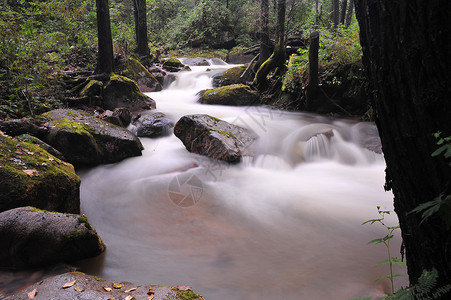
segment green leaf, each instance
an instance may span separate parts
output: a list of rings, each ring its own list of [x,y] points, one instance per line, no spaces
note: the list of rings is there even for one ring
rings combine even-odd
[[[435,157],[439,155],[443,152],[448,148],[448,145],[444,145],[442,146],[436,150],[430,155],[433,157]]]

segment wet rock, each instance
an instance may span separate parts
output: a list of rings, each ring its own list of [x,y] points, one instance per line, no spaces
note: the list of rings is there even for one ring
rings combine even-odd
[[[0,239],[3,245],[0,249],[0,266],[7,268],[27,268],[41,266],[58,262],[69,262],[96,256],[105,250],[105,246],[95,231],[89,223],[86,217],[78,215],[72,215],[41,210],[28,206],[13,209],[0,213]]]
[[[36,120],[32,118],[24,118],[20,119],[14,119],[0,120],[0,130],[6,134],[15,137],[24,134],[30,134],[34,136],[38,136],[44,133],[42,128],[40,126],[41,124]]]
[[[128,126],[130,124],[132,117],[130,110],[125,107],[121,107],[119,108],[115,108],[113,112],[113,115],[117,116],[120,120],[124,127]]]
[[[162,60],[163,68],[165,70],[169,72],[178,72],[184,70],[190,70],[190,68],[184,64],[180,62],[181,61],[175,58],[169,58],[167,59]]]
[[[222,74],[218,80],[218,86],[225,86],[235,84],[243,84],[252,80],[253,79],[249,72],[246,77],[241,78],[241,76],[247,67],[247,65],[242,65],[244,66],[239,66],[231,68],[227,70]]]
[[[162,90],[162,86],[152,73],[150,73],[139,61],[135,59],[130,57],[126,61],[124,68],[120,73],[122,75],[126,77],[134,80],[138,85],[142,93],[143,92],[153,92]]]
[[[112,75],[109,80],[105,85],[103,91],[103,99],[102,108],[112,110],[119,107],[126,107],[132,112],[147,110],[156,108],[155,101],[142,93],[141,92],[136,82],[126,77],[118,75]]]
[[[179,288],[175,287],[166,287],[158,285],[138,285],[128,282],[115,281],[105,280],[79,272],[71,272],[47,278],[16,293],[7,298],[10,300],[29,299],[28,294],[36,289],[36,299],[84,299],[89,300],[123,299],[149,299],[153,296],[152,300],[162,300],[166,299],[183,300],[203,300],[203,297],[184,286]],[[70,286],[63,288],[66,284]]]
[[[188,58],[184,59],[184,64],[190,66],[209,66],[210,64],[205,58],[197,57],[195,58]]]
[[[199,93],[199,102],[203,104],[214,104],[218,105],[239,106],[257,105],[260,104],[260,99],[259,95],[257,91],[253,90],[248,86],[243,84],[234,84],[217,88],[204,90]]]
[[[27,142],[22,142],[7,136],[0,134],[0,211],[2,211],[23,206],[30,205],[43,209],[55,211],[76,213],[80,213],[80,202],[79,195],[80,179],[75,173],[73,166],[55,157],[38,146]]]
[[[142,145],[137,137],[129,131],[121,127],[116,126],[92,116],[87,113],[80,111],[68,109],[57,109],[41,115],[41,119],[46,121],[44,125],[48,130],[48,134],[42,139],[61,152],[69,162],[76,164],[98,165],[98,164],[118,162],[128,157],[137,156],[141,155]]]
[[[113,111],[107,110],[98,116],[104,121],[110,123],[117,126],[124,127],[120,119],[117,115],[114,115]]]
[[[202,114],[196,115],[188,115],[181,118],[176,124],[174,128],[174,133],[183,143],[188,151],[216,159],[234,163],[239,162],[242,156],[252,156],[256,154],[254,148],[257,137],[255,133],[249,130],[226,122],[211,116]]]
[[[165,117],[164,113],[155,113],[142,116],[132,124],[136,127],[136,135],[139,137],[152,137],[150,138],[165,136],[169,135],[171,132],[171,130],[174,126],[173,122],[169,119]]]
[[[20,141],[26,142],[40,146],[43,149],[59,159],[63,161],[65,161],[66,160],[63,154],[59,151],[41,140],[36,137],[32,136],[28,134],[25,134],[15,137]]]

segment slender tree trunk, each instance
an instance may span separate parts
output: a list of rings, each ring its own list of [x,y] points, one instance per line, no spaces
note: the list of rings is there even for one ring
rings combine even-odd
[[[342,0],[341,4],[340,13],[340,18],[339,23],[343,25],[345,24],[346,15],[347,9],[347,0]]]
[[[315,0],[315,25],[318,26],[319,26],[319,0]]]
[[[338,26],[339,22],[339,0],[332,0],[332,10],[333,8],[332,15],[332,21],[334,25],[334,26]]]
[[[263,62],[264,62],[270,57],[271,53],[271,42],[269,36],[269,0],[261,0],[261,20],[260,43],[260,47],[259,58],[257,62],[256,67],[254,70],[259,68]]]
[[[345,24],[345,28],[348,28],[350,26],[352,19],[353,12],[354,8],[354,0],[350,0],[349,3],[347,11],[346,19]]]
[[[377,125],[380,133],[387,166],[386,173],[386,189],[394,191],[394,208],[398,216],[405,246],[409,279],[411,284],[415,284],[424,270],[436,269],[440,274],[435,288],[440,288],[451,283],[451,233],[440,214],[436,213],[424,222],[421,213],[409,213],[421,204],[433,200],[441,194],[451,195],[451,168],[442,157],[432,157],[431,153],[438,147],[432,134],[440,131],[445,136],[451,136],[451,55],[451,0],[355,0],[356,13],[360,26],[363,60],[370,80]],[[433,299],[451,299],[451,292],[447,294]],[[450,206],[444,205],[442,213],[451,213]]]
[[[147,34],[147,27],[146,4],[146,0],[133,0],[134,5],[135,27],[136,38],[137,46],[137,51],[136,49],[137,54],[143,57],[149,55],[149,51]]]
[[[259,89],[264,89],[266,86],[266,78],[269,73],[276,68],[284,66],[286,59],[285,42],[284,44],[285,34],[285,20],[286,4],[286,0],[278,0],[277,5],[277,34],[276,43],[274,47],[274,51],[270,57],[261,65],[256,74],[254,80],[254,85]]]
[[[98,35],[98,48],[97,65],[95,71],[96,74],[111,74],[113,67],[113,45],[112,40],[111,29],[108,0],[96,0],[97,23]]]
[[[319,31],[315,31],[311,33],[310,37],[309,60],[309,80],[307,88],[307,108],[312,107],[312,100],[313,102],[317,93],[319,84],[318,77],[319,64],[318,60],[319,42]]]

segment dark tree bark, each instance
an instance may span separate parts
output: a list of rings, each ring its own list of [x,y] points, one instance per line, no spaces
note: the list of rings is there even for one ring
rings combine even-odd
[[[338,26],[339,22],[339,0],[332,0],[332,15],[331,15],[334,26]]]
[[[286,4],[286,0],[278,0],[277,5],[277,34],[276,43],[272,55],[261,65],[256,74],[254,80],[254,85],[259,89],[264,89],[266,86],[266,80],[267,76],[270,72],[276,68],[284,66],[286,60],[285,41],[285,20]]]
[[[409,213],[421,204],[432,200],[441,194],[451,195],[451,169],[442,157],[431,157],[431,153],[438,147],[432,134],[441,131],[444,136],[451,136],[451,0],[355,0],[355,6],[360,28],[364,62],[373,92],[373,106],[376,112],[376,121],[380,133],[387,166],[386,173],[386,189],[391,189],[394,194],[394,206],[399,220],[406,252],[407,265],[410,283],[415,284],[424,270],[438,269],[439,275],[436,289],[451,283],[451,233],[440,214],[436,213],[422,223],[421,213]],[[451,293],[444,296],[436,299],[451,299]],[[445,212],[450,212],[449,206],[444,206]]]
[[[350,0],[349,3],[347,11],[345,24],[345,28],[348,28],[350,26],[352,19],[353,12],[354,8],[354,0]]]
[[[96,0],[97,25],[98,33],[98,50],[97,65],[95,71],[96,74],[111,74],[113,69],[113,45],[112,40],[110,19],[109,10],[109,5],[108,0]]]
[[[271,42],[269,36],[269,0],[261,0],[261,20],[260,43],[260,47],[259,58],[256,65],[257,70],[262,64],[264,62],[270,57],[271,53]]]
[[[347,9],[347,0],[342,0],[341,4],[340,13],[340,18],[339,23],[343,25],[345,24],[346,15]]]
[[[136,39],[137,45],[137,49],[136,51],[138,55],[143,57],[149,55],[148,39],[147,34],[147,27],[146,4],[146,0],[133,0],[134,6],[135,28]]]
[[[307,88],[307,108],[311,107],[312,101],[314,101],[315,97],[317,93],[319,84],[318,77],[319,64],[318,62],[319,40],[319,31],[314,31],[310,36],[309,60],[309,80]]]

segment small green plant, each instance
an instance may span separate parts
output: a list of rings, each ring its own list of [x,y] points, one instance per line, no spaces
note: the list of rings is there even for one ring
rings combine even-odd
[[[393,278],[396,277],[403,276],[400,274],[393,274],[393,264],[399,265],[403,265],[403,260],[392,256],[391,255],[390,241],[394,237],[393,232],[401,227],[399,225],[395,226],[390,226],[386,225],[385,220],[385,216],[390,214],[391,212],[387,210],[381,210],[380,206],[377,206],[378,213],[380,216],[380,218],[372,219],[366,221],[362,223],[362,225],[366,224],[370,224],[379,223],[387,230],[387,234],[383,237],[372,240],[367,244],[382,244],[386,247],[388,259],[382,261],[377,265],[382,265],[389,264],[389,274],[381,277],[376,280],[387,278],[390,280],[391,285],[391,289],[392,295],[394,292],[394,282]]]

